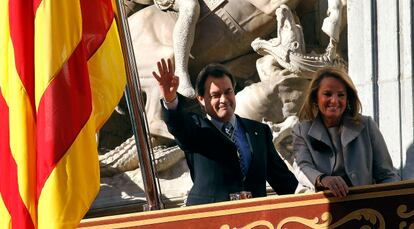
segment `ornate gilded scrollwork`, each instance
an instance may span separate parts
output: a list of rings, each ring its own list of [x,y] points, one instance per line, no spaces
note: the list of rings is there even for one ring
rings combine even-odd
[[[293,222],[308,226],[312,228],[326,228],[330,223],[332,219],[332,217],[330,213],[328,212],[326,212],[321,215],[321,222],[319,222],[319,218],[317,217],[316,217],[312,219],[308,219],[300,217],[289,217],[284,219],[278,223],[277,228],[278,229],[282,229],[285,224]]]
[[[401,206],[400,204],[398,208],[397,209],[397,215],[401,218],[403,219],[407,219],[413,216],[414,216],[414,210],[407,212],[407,205],[403,204]],[[404,229],[408,225],[406,221],[401,221],[399,225],[399,229]],[[409,225],[408,229],[414,229],[414,223],[413,223]]]
[[[385,222],[384,218],[381,213],[373,209],[365,208],[363,209],[355,210],[336,222],[332,224],[332,217],[331,213],[327,212],[322,213],[320,218],[317,217],[310,219],[295,216],[286,218],[281,221],[277,224],[276,228],[279,229],[287,228],[285,224],[292,223],[296,223],[304,225],[310,228],[316,229],[329,228],[333,229],[353,220],[361,221],[363,219],[371,225],[363,225],[359,228],[370,228],[378,223],[376,228],[381,229],[385,229]],[[264,226],[270,229],[274,229],[274,225],[270,222],[265,220],[260,220],[248,224],[240,228],[243,229],[252,229],[258,226]],[[406,205],[404,209],[404,207],[399,208],[400,212],[405,216],[409,215],[409,217],[413,216],[414,212],[411,212],[405,215]],[[230,225],[226,224],[220,227],[220,229],[231,229]],[[413,229],[414,227],[410,226],[409,229]],[[401,229],[401,223],[400,226]]]
[[[283,220],[277,225],[276,229],[282,229],[285,224],[292,222],[300,223],[314,229],[325,228],[329,227],[330,228],[336,228],[352,220],[356,220],[360,221],[363,218],[369,221],[374,226],[378,221],[378,229],[385,229],[385,221],[382,215],[377,211],[373,209],[363,208],[365,209],[360,209],[352,212],[347,215],[335,223],[331,224],[332,220],[332,215],[328,212],[323,213],[320,220],[316,217],[313,219],[307,219],[299,217],[290,217]],[[369,225],[364,225],[367,226]]]
[[[248,224],[240,228],[241,229],[252,229],[258,226],[263,226],[267,227],[269,229],[274,229],[274,228],[273,224],[268,221],[264,220],[260,220]],[[220,226],[220,229],[230,229],[230,226],[227,224]],[[260,227],[262,228],[264,227]]]
[[[413,216],[414,216],[414,210],[410,211],[412,212],[407,212],[407,205],[404,204],[400,205],[397,209],[397,213],[400,218],[405,218],[403,219],[409,218]]]

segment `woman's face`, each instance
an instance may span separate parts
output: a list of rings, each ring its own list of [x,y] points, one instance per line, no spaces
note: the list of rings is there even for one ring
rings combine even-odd
[[[347,102],[347,97],[346,86],[339,80],[333,77],[328,76],[322,79],[320,86],[317,92],[317,102],[318,108],[322,117],[324,124],[328,127],[339,125],[342,116],[346,108]]]

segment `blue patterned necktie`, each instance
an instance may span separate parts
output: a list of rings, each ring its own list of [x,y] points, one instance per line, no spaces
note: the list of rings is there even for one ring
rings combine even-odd
[[[246,160],[244,160],[243,155],[243,154],[240,149],[240,144],[239,146],[238,141],[235,133],[235,129],[231,123],[230,122],[226,122],[225,124],[224,122],[222,129],[223,131],[236,146],[237,150],[237,153],[239,157],[240,164],[241,170],[244,176],[246,176],[247,172],[247,168],[248,169],[246,164],[247,164]]]
[[[234,129],[233,125],[229,122],[225,122],[227,123],[224,123],[222,128],[224,133],[226,134],[226,136],[230,138],[232,142],[236,142],[234,140]]]

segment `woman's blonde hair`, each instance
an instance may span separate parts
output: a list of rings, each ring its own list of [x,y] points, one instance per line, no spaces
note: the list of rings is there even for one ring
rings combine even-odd
[[[316,72],[311,82],[309,87],[303,104],[300,110],[298,115],[300,121],[309,120],[315,119],[317,115],[319,110],[317,106],[317,94],[320,84],[323,79],[328,77],[332,77],[339,80],[345,85],[347,94],[347,106],[343,114],[348,114],[354,121],[358,122],[360,121],[361,111],[362,110],[361,103],[358,96],[357,91],[351,79],[345,70],[337,67],[324,67]]]

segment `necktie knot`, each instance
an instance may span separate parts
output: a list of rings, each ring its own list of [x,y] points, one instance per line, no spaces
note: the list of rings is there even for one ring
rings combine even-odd
[[[225,122],[227,123],[224,123],[222,128],[224,133],[231,139],[233,140],[234,133],[234,129],[233,125],[229,122]]]

